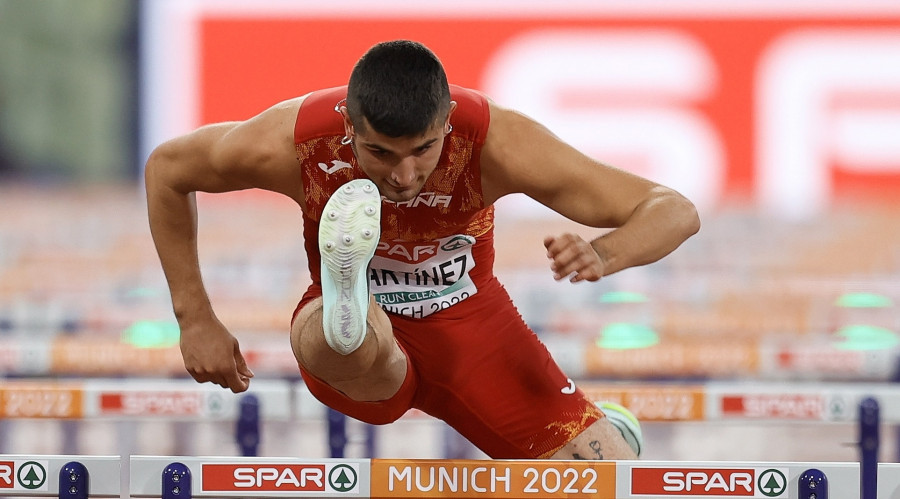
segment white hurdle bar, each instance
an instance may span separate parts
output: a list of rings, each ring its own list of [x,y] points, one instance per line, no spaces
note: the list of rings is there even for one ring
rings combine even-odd
[[[128,460],[115,456],[56,456],[0,455],[0,496],[81,498],[94,497],[121,497],[179,499],[218,497],[346,497],[379,499],[402,498],[490,498],[523,499],[560,497],[602,499],[646,499],[650,497],[740,497],[798,499],[860,499],[860,467],[858,463],[826,462],[725,462],[627,461],[471,460],[332,459],[153,456],[132,456]],[[900,464],[879,464],[877,499],[900,498]],[[130,468],[130,483],[123,485],[119,479],[121,466]],[[75,477],[69,472],[73,463],[84,466],[84,474]]]
[[[234,420],[239,414],[241,396],[251,394],[258,398],[261,420],[274,421],[325,419],[326,408],[311,395],[304,383],[281,380],[254,380],[249,391],[238,396],[212,384],[199,384],[189,379],[171,380],[133,379],[89,379],[80,381],[5,380],[0,387],[0,396],[5,402],[0,408],[0,419],[8,420],[22,418],[139,420],[144,419],[189,421]],[[876,397],[881,407],[881,422],[900,425],[900,383],[884,383],[759,382],[655,383],[602,383],[583,381],[578,384],[593,400],[617,402],[627,406],[641,421],[736,421],[851,422],[857,420],[856,407],[865,397]],[[417,411],[411,411],[407,417],[416,417]]]
[[[184,421],[234,420],[239,416],[241,396],[252,393],[260,402],[261,417],[267,420],[287,421],[291,418],[291,383],[283,380],[256,380],[247,392],[236,395],[213,384],[199,384],[190,379],[170,380],[140,379],[89,379],[78,381],[46,381],[37,380],[5,380],[0,387],[0,395],[5,402],[0,408],[0,418],[101,419],[162,419]]]
[[[600,461],[503,460],[297,459],[293,458],[130,456],[127,463],[129,474],[128,497],[159,497],[163,499],[189,499],[193,497],[365,497],[375,499],[435,497],[524,499],[534,497],[625,499],[675,495],[683,497],[765,497],[811,499],[880,499],[900,498],[900,464],[877,464],[878,403],[871,397],[859,405],[861,459],[859,463]],[[57,456],[45,459],[14,456],[0,463],[0,496],[6,492],[3,488],[26,490],[33,495],[50,495],[54,482],[58,498],[85,499],[91,495],[101,498],[108,490],[93,491],[90,486],[90,470],[85,464]],[[121,473],[122,468],[107,470],[99,475],[107,486],[111,471]]]
[[[124,497],[120,475],[123,464],[121,457],[116,456],[48,455],[0,455],[0,496],[30,496],[78,499],[89,497]]]
[[[311,395],[304,383],[281,380],[254,380],[248,393],[236,395],[211,384],[198,384],[190,380],[89,379],[78,381],[5,380],[0,389],[0,440],[12,420],[20,418],[60,419],[77,429],[72,423],[84,419],[105,419],[119,422],[122,436],[117,454],[129,455],[136,420],[198,422],[238,420],[242,400],[247,394],[257,397],[260,422],[325,420],[326,408]],[[747,422],[785,421],[813,423],[857,422],[856,406],[867,396],[875,397],[881,408],[880,420],[887,425],[900,425],[900,383],[712,382],[691,384],[659,383],[606,383],[580,382],[580,386],[595,400],[613,401],[629,407],[642,422],[706,421]],[[60,453],[79,453],[72,445],[64,445]],[[422,417],[418,411],[410,411],[404,418]],[[191,455],[193,451],[186,449],[177,453]]]
[[[81,420],[102,420],[115,421],[119,428],[119,455],[131,454],[137,421],[166,421],[189,424],[199,422],[222,421],[238,422],[236,443],[245,455],[255,455],[259,439],[259,425],[261,421],[288,421],[293,417],[291,400],[293,396],[292,383],[282,380],[258,380],[247,392],[237,395],[210,384],[198,384],[192,380],[89,379],[77,381],[5,380],[0,386],[0,448],[4,434],[9,431],[9,419],[57,419],[66,425],[61,452],[74,454],[79,452],[72,443],[79,427],[74,422]],[[253,421],[246,421],[248,404],[253,406]],[[186,447],[184,453],[191,453],[189,437],[180,440]]]

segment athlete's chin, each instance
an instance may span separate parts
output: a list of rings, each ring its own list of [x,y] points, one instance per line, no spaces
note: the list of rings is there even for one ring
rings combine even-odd
[[[412,201],[417,197],[421,189],[420,187],[414,187],[406,189],[399,189],[388,186],[385,188],[381,189],[381,194],[388,200],[395,203],[400,203]]]

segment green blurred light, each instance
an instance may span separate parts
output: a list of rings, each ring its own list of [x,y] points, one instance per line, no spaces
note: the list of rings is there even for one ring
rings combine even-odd
[[[180,330],[178,324],[174,322],[164,321],[140,320],[134,322],[123,332],[122,341],[139,348],[167,348],[178,344],[180,339]]]
[[[890,349],[900,345],[900,335],[893,331],[884,328],[868,325],[849,325],[839,330],[835,335],[841,339],[833,344],[837,348],[847,350],[873,350]]]
[[[152,288],[146,287],[136,287],[126,291],[124,296],[131,298],[139,298],[154,297],[160,294],[159,293],[158,290]]]
[[[644,294],[638,292],[620,291],[613,291],[604,293],[600,296],[599,301],[602,303],[641,303],[649,301]]]
[[[889,297],[874,293],[861,292],[857,293],[847,293],[841,296],[836,300],[835,305],[840,307],[853,308],[885,308],[893,306],[893,302]]]
[[[659,335],[652,329],[645,325],[633,323],[612,323],[603,328],[595,343],[596,347],[607,349],[635,349],[651,347],[659,343]]]

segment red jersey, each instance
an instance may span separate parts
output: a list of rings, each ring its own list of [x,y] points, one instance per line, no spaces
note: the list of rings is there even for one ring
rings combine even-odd
[[[382,198],[381,238],[369,267],[370,292],[386,311],[410,317],[425,317],[470,297],[493,278],[493,207],[484,204],[481,186],[480,154],[491,118],[486,98],[473,90],[451,85],[451,98],[458,103],[451,120],[452,132],[445,136],[439,163],[414,200],[398,203]],[[304,213],[304,236],[313,286],[320,286],[320,262],[318,246],[318,225],[325,203],[340,186],[353,179],[366,178],[365,173],[359,168],[351,147],[341,143],[344,133],[343,119],[337,108],[346,97],[347,87],[343,86],[310,93],[302,103],[296,120],[294,136],[298,160],[301,168],[306,209]]]
[[[385,401],[356,401],[300,367],[307,386],[319,400],[338,411],[373,425],[393,422],[412,407],[443,420],[493,458],[522,459],[546,459],[604,415],[580,390],[572,390],[572,383],[559,368],[537,336],[528,328],[493,273],[493,208],[484,204],[481,186],[480,155],[490,121],[487,100],[476,92],[453,86],[450,95],[459,104],[451,119],[453,131],[445,137],[440,161],[416,199],[398,204],[382,199],[381,238],[369,267],[370,292],[390,316],[394,336],[407,358],[407,375],[397,393]],[[304,237],[313,281],[294,313],[321,295],[318,225],[326,201],[342,184],[364,176],[349,145],[340,144],[344,134],[342,115],[334,109],[346,97],[346,86],[311,93],[300,107],[295,128],[295,143],[302,173],[305,200]]]

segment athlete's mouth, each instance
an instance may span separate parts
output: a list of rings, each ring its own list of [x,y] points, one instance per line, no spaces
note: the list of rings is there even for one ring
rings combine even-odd
[[[414,199],[418,194],[422,187],[418,185],[413,185],[406,187],[395,186],[388,181],[388,189],[384,189],[382,192],[383,195],[392,201],[399,202],[408,201]]]

